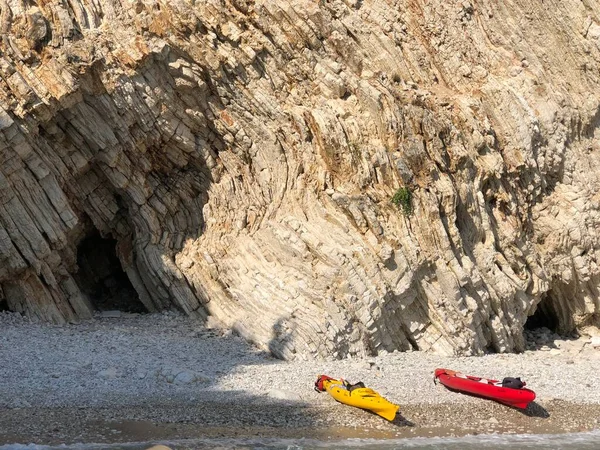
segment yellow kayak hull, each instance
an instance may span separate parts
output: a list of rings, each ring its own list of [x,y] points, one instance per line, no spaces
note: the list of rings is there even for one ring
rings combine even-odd
[[[329,379],[323,381],[323,387],[335,400],[341,403],[370,411],[390,421],[393,421],[399,409],[399,406],[387,400],[371,388],[357,388],[350,391],[346,388],[341,380]]]

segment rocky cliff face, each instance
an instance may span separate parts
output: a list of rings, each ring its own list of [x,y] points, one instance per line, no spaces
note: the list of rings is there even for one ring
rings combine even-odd
[[[174,307],[227,326],[282,358],[330,355],[340,357],[414,348],[450,354],[522,351],[524,326],[550,326],[563,333],[599,320],[600,57],[600,2],[596,0],[493,1],[403,0],[292,0],[124,1],[0,0],[0,306],[58,323],[88,318],[94,308],[131,306],[151,311]],[[390,200],[401,189],[412,196],[409,215]]]

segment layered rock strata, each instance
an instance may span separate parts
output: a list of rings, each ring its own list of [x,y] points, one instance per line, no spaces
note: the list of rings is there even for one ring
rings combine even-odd
[[[361,355],[412,348],[455,355],[524,350],[523,330],[530,316],[562,333],[597,322],[600,314],[598,252],[600,148],[600,2],[595,0],[495,1],[400,0],[372,1],[257,0],[161,1],[0,1],[0,305],[43,320],[62,322],[89,318],[95,306],[88,284],[106,269],[93,268],[96,257],[81,257],[83,243],[94,236],[117,243],[114,252],[146,311],[174,308],[217,322],[283,358]],[[390,200],[400,188],[412,195],[409,215]]]

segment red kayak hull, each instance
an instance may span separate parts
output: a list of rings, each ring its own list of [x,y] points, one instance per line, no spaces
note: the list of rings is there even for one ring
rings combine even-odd
[[[499,380],[491,380],[478,377],[464,375],[448,369],[435,369],[435,378],[449,389],[493,400],[509,406],[524,409],[535,399],[536,395],[532,390],[524,388],[517,389],[499,386],[494,384]]]

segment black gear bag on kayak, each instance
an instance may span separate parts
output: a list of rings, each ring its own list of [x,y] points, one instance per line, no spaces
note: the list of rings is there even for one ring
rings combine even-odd
[[[504,387],[516,389],[521,389],[525,384],[519,377],[515,378],[511,377],[504,377],[502,381],[502,387]]]

